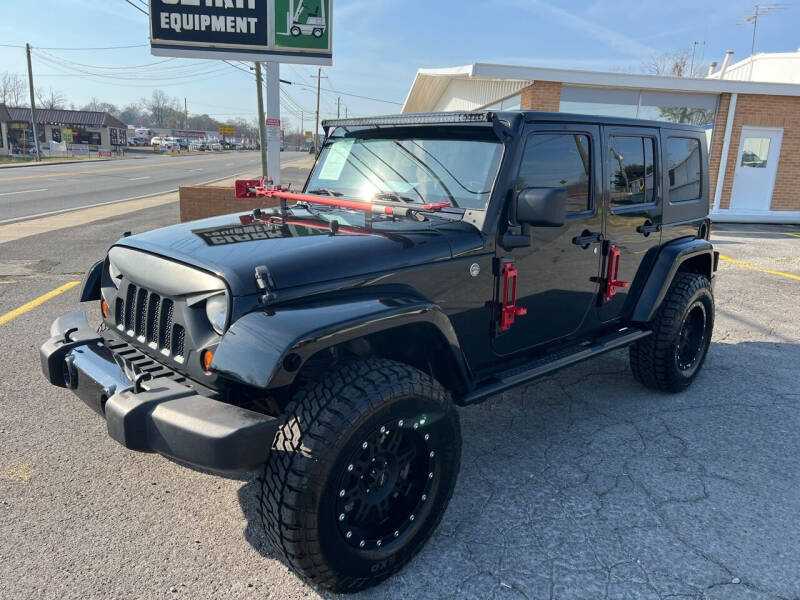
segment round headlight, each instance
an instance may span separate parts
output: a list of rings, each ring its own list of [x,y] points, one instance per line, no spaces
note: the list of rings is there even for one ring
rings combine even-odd
[[[227,323],[228,315],[228,299],[227,294],[219,294],[206,300],[206,314],[214,330],[220,335],[224,334]]]

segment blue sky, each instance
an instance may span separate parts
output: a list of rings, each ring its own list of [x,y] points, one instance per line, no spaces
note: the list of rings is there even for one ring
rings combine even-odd
[[[752,27],[736,24],[754,8],[750,0],[659,0],[575,0],[563,3],[552,0],[443,0],[334,0],[334,67],[325,69],[324,88],[403,103],[417,68],[461,65],[478,61],[598,70],[640,71],[649,55],[691,45],[695,40],[706,41],[705,59],[721,61],[726,49],[735,50],[734,60],[749,56]],[[120,105],[137,102],[158,86],[172,96],[188,99],[189,112],[250,118],[255,115],[255,92],[251,76],[217,62],[180,59],[141,69],[140,81],[77,76],[37,58],[34,64],[37,87],[58,89],[79,107],[93,97]],[[0,24],[0,44],[31,44],[36,47],[93,47],[147,44],[148,29],[147,18],[122,0],[2,0],[4,18]],[[760,21],[757,52],[796,51],[800,45],[800,5],[791,4]],[[116,67],[156,62],[146,46],[124,50],[102,51],[47,50],[51,55],[78,63]],[[281,76],[309,87],[283,86],[296,104],[311,112],[315,106],[312,78],[317,68],[283,65]],[[399,111],[400,104],[382,103],[342,95],[343,104],[354,114],[379,114]],[[25,72],[24,49],[0,47],[0,71]],[[322,103],[323,116],[331,116],[336,110],[336,93],[325,91]],[[284,121],[299,127],[299,118],[288,112],[292,102],[285,101]],[[183,79],[170,78],[178,72]]]

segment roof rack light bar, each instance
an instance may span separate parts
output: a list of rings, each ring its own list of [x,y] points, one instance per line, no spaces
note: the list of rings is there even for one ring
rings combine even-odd
[[[492,121],[494,113],[487,111],[479,112],[450,112],[428,113],[418,113],[359,118],[326,120],[322,122],[323,128],[355,126],[405,125],[463,123],[486,122]]]

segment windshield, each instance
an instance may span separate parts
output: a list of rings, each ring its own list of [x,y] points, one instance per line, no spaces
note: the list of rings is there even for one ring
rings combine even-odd
[[[359,132],[330,138],[325,145],[307,186],[308,193],[323,193],[367,200],[382,199],[423,204],[449,203],[453,207],[476,210],[485,210],[502,160],[503,145],[495,139],[451,139],[423,137],[374,137],[374,129],[369,136],[359,137]]]

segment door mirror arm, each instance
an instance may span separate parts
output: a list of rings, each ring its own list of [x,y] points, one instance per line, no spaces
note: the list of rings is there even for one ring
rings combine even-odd
[[[519,233],[515,233],[511,231],[506,231],[501,238],[500,245],[506,250],[510,250],[516,248],[531,247],[531,237],[528,225],[522,224]]]

